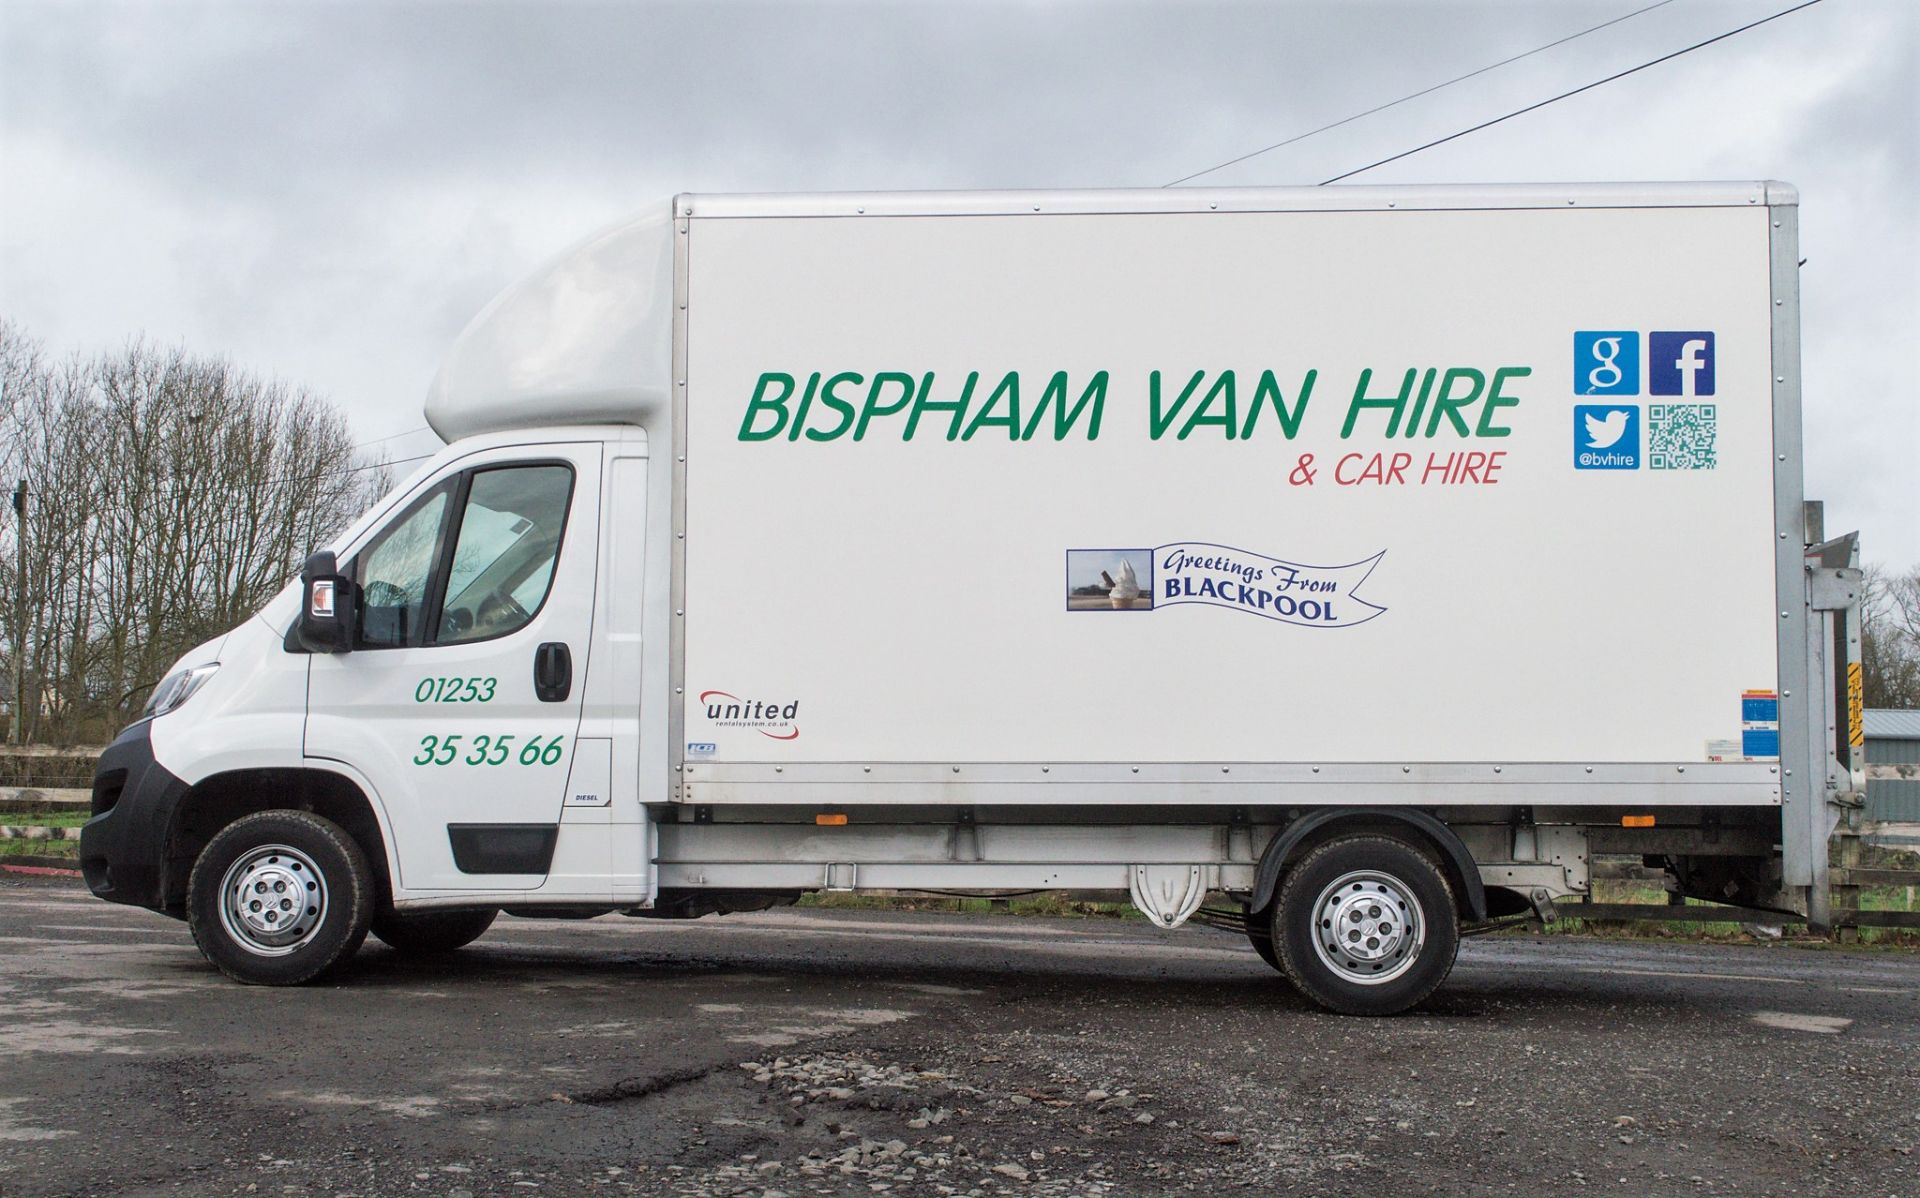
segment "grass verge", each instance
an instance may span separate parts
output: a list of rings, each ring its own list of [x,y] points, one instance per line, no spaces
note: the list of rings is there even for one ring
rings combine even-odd
[[[1573,917],[1559,919],[1546,927],[1546,934],[1685,941],[1746,942],[1771,937],[1757,937],[1746,929],[1764,920],[1667,923],[1659,921],[1588,919]],[[1668,897],[1662,888],[1641,883],[1595,880],[1592,898],[1598,904],[1622,904],[1664,905]],[[1897,887],[1864,888],[1860,893],[1860,910],[1915,911],[1915,888]],[[1857,928],[1859,945],[1906,949],[1920,948],[1920,930],[1891,928]],[[1807,931],[1803,925],[1787,924],[1781,927],[1780,940],[1804,947],[1832,946],[1832,938]],[[1713,906],[1690,898],[1687,906]]]
[[[0,812],[0,825],[16,826],[80,827],[88,821],[90,814],[85,810],[70,810],[44,811]]]
[[[9,839],[0,839],[0,861],[29,857],[38,858],[56,858],[77,862],[79,842],[74,841]]]

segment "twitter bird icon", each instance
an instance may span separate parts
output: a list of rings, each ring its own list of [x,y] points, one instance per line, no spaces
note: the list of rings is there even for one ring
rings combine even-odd
[[[1586,435],[1590,447],[1594,449],[1608,449],[1615,445],[1626,432],[1630,411],[1626,409],[1616,409],[1598,417],[1592,414],[1585,414],[1584,419]]]
[[[1574,410],[1575,466],[1579,469],[1637,469],[1640,464],[1640,410],[1638,405],[1577,405]]]

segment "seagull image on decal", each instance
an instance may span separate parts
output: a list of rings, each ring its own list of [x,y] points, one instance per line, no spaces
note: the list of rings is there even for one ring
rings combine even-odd
[[[1616,409],[1599,418],[1589,415],[1584,416],[1586,435],[1591,448],[1603,450],[1612,447],[1625,434],[1629,413],[1626,409]]]

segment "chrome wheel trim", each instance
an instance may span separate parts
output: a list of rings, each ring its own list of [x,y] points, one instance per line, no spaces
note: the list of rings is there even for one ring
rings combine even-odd
[[[248,849],[227,868],[220,885],[219,912],[223,929],[233,941],[248,952],[262,957],[284,957],[309,943],[326,919],[328,895],[325,879],[310,856],[289,846],[277,844]]]
[[[1415,963],[1425,942],[1426,926],[1418,900],[1405,882],[1379,870],[1360,870],[1342,875],[1322,889],[1314,905],[1313,943],[1318,960],[1342,980],[1362,985],[1379,985],[1400,977]]]

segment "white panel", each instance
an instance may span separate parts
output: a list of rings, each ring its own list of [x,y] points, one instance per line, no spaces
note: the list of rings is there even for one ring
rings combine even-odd
[[[428,391],[424,414],[435,432],[449,441],[495,430],[594,423],[644,423],[666,409],[671,355],[673,239],[665,203],[591,235],[501,293],[467,325],[448,352]]]
[[[531,888],[541,885],[538,875],[474,875],[457,869],[447,829],[454,824],[552,824],[566,805],[567,753],[580,731],[583,686],[578,683],[565,702],[543,702],[535,694],[533,668],[537,646],[551,641],[570,645],[576,680],[590,677],[595,578],[599,559],[601,443],[588,441],[500,446],[475,453],[448,450],[415,495],[463,470],[560,461],[572,468],[571,505],[549,591],[524,625],[494,638],[316,655],[309,659],[304,753],[309,760],[348,763],[372,782],[366,789],[384,806],[393,830],[397,892]],[[563,746],[552,758],[520,756],[536,744]],[[357,539],[349,544],[355,559],[370,541]],[[559,852],[571,851],[565,834]]]
[[[553,859],[548,874],[541,884],[537,893],[544,897],[574,897],[602,902],[612,894],[611,861],[612,844],[604,827],[564,820],[560,826]]]
[[[596,737],[582,737],[576,740],[567,784],[563,819],[569,822],[605,823],[614,797],[612,778],[612,739]]]
[[[1767,208],[1742,207],[734,219],[692,222],[688,322],[685,727],[690,762],[1702,762],[1708,739],[1738,737],[1741,690],[1776,686]],[[1049,374],[1066,370],[1075,397],[1096,370],[1111,372],[1099,436],[1010,442],[1002,428],[949,442],[932,413],[908,442],[902,416],[875,418],[863,439],[741,441],[742,420],[762,372],[934,373],[933,396],[957,398],[969,370],[984,375],[969,420],[1008,370],[1022,372],[1024,422]],[[1360,623],[1344,589],[1338,626],[1305,626],[1206,604],[1067,611],[1065,554],[1072,549],[1155,548],[1179,543],[1233,546],[1237,557],[1332,567],[1378,559],[1358,595],[1385,610]],[[1716,468],[1648,470],[1647,332],[1711,330],[1716,336]],[[1397,390],[1403,370],[1524,367],[1495,422],[1508,437],[1385,437],[1385,414],[1365,412],[1348,439],[1341,431],[1360,371],[1372,369],[1371,395]],[[1576,470],[1574,413],[1575,399],[1574,332],[1635,329],[1642,336],[1640,410],[1641,469]],[[1238,372],[1241,421],[1260,371],[1273,370],[1290,405],[1310,367],[1317,381],[1294,440],[1267,411],[1250,437],[1149,435],[1149,372],[1161,370],[1172,393],[1196,370]],[[1407,452],[1418,477],[1429,455],[1470,450],[1503,453],[1497,484],[1331,485],[1342,455]],[[707,718],[707,691],[777,710],[728,725]],[[1288,484],[1303,453],[1321,470],[1313,487]]]

